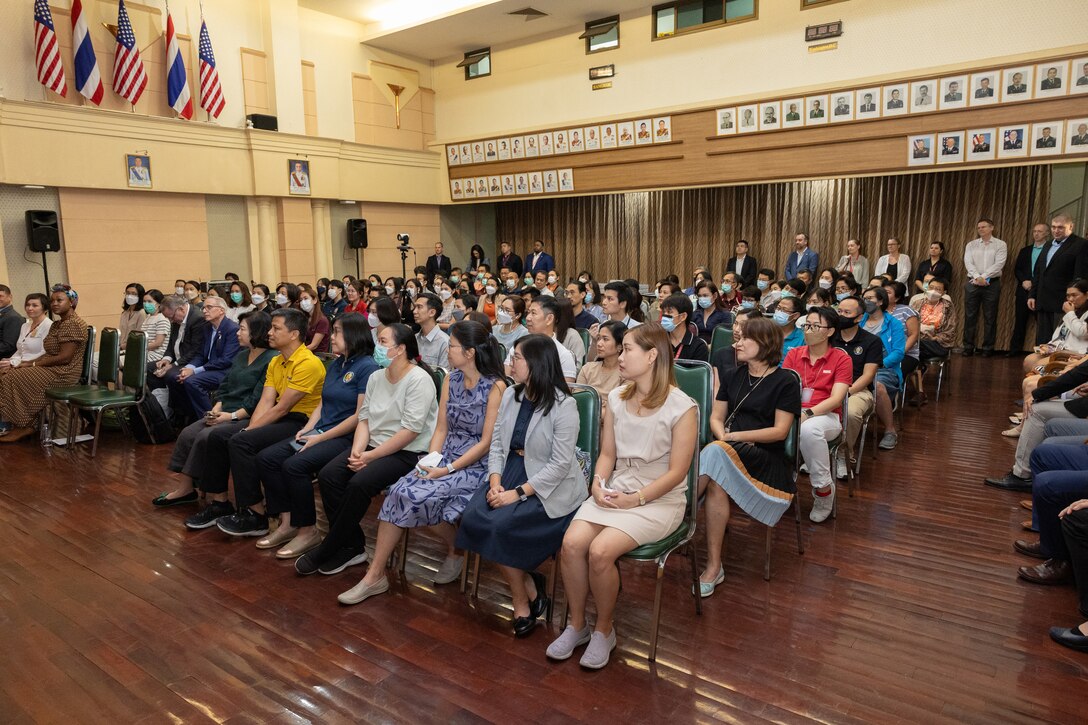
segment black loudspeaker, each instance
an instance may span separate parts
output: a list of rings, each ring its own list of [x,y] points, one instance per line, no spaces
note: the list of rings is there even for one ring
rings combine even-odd
[[[42,210],[27,210],[25,214],[28,245],[30,250],[34,252],[60,252],[60,241],[57,212]]]
[[[263,130],[278,131],[278,122],[276,116],[261,114],[248,114],[246,118],[253,128]]]
[[[366,249],[368,245],[367,223],[365,219],[348,219],[348,244],[350,248],[357,249]]]

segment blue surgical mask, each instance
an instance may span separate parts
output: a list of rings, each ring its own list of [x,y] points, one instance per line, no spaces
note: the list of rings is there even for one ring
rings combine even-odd
[[[698,306],[704,310],[709,308],[712,306],[714,301],[711,297],[698,297]]]
[[[236,304],[241,304],[243,300],[243,294],[240,292],[231,292],[230,295],[231,300]]]
[[[757,288],[762,291],[764,291],[768,289],[770,285],[770,282],[765,280],[757,280]]]
[[[744,300],[740,305],[742,309],[754,309],[756,302],[749,300]]]
[[[922,286],[923,291],[928,291],[929,287],[929,282],[924,282]]]
[[[593,303],[594,297],[592,291],[587,291],[584,296],[585,304],[589,304]]]
[[[841,302],[843,300],[850,296],[850,292],[844,292],[842,293],[838,293],[835,295],[837,300]]]
[[[143,302],[143,310],[149,315],[154,315],[156,312],[156,304],[149,302]]]
[[[660,323],[666,332],[672,332],[676,327],[675,319],[671,316],[662,316]]]
[[[388,355],[388,350],[385,346],[377,345],[373,354],[373,357],[376,363],[382,368],[386,368],[391,364],[392,360]]]
[[[781,298],[791,298],[795,296],[791,290],[787,289],[783,289],[781,292]]]
[[[773,315],[773,320],[777,325],[782,326],[786,326],[789,321],[790,313],[781,310],[777,310]]]
[[[726,294],[731,293],[733,288],[731,284],[727,283],[723,283],[721,286],[721,291]]]

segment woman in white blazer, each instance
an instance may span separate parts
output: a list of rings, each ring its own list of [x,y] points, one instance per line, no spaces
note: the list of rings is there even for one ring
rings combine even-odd
[[[887,243],[888,254],[881,256],[877,261],[874,272],[874,276],[889,274],[897,281],[908,284],[911,276],[911,261],[909,257],[900,251],[900,241],[896,238],[888,238]],[[868,280],[858,280],[865,284]]]

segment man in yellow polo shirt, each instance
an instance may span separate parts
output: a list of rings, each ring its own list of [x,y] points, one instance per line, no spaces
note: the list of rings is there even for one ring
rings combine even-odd
[[[320,403],[325,373],[324,364],[303,344],[309,317],[299,310],[289,308],[273,311],[268,346],[281,353],[268,364],[262,395],[246,428],[232,435],[217,436],[215,430],[209,437],[206,452],[204,473],[200,477],[200,487],[207,494],[208,504],[202,511],[186,520],[186,526],[193,530],[217,525],[225,533],[237,536],[264,536],[269,532],[256,458],[261,451],[295,435]],[[233,477],[237,511],[227,498],[227,473]]]

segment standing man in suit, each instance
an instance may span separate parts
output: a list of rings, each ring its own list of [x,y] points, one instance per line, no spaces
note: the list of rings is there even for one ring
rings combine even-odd
[[[1032,242],[1020,250],[1015,263],[1014,272],[1017,282],[1015,308],[1015,322],[1009,345],[1007,357],[1021,356],[1026,333],[1028,318],[1035,314],[1029,304],[1029,300],[1033,284],[1034,271],[1043,250],[1049,239],[1049,228],[1047,224],[1042,223],[1032,226]]]
[[[1037,344],[1047,343],[1064,315],[1063,308],[1066,290],[1072,280],[1088,275],[1088,241],[1072,233],[1074,228],[1072,218],[1064,213],[1052,218],[1050,225],[1052,240],[1044,246],[1034,269],[1033,284],[1028,302],[1029,308],[1037,313]]]
[[[533,242],[533,254],[529,255],[526,261],[526,267],[525,271],[534,275],[538,272],[542,272],[549,273],[555,269],[555,265],[553,257],[544,251],[544,244],[540,239]]]
[[[798,273],[803,270],[808,270],[814,279],[817,275],[819,264],[819,255],[809,247],[809,239],[806,233],[798,233],[795,237],[795,252],[790,254],[786,261],[784,274],[787,280],[797,277]]]
[[[426,263],[427,276],[429,281],[433,280],[436,275],[440,275],[445,279],[449,278],[452,271],[452,263],[449,257],[443,254],[444,248],[443,243],[439,242],[434,245],[435,254],[427,258]]]
[[[22,325],[26,322],[23,317],[16,312],[13,306],[11,289],[6,285],[0,283],[0,359],[10,358],[16,351]]]
[[[519,279],[523,272],[523,263],[521,258],[513,252],[511,243],[503,241],[500,245],[500,254],[498,260],[498,266],[500,269],[504,267],[516,275]]]
[[[170,382],[177,378],[183,368],[200,353],[203,347],[207,325],[200,311],[183,296],[174,294],[164,298],[162,304],[162,313],[172,323],[165,353],[161,359],[148,364],[147,386],[163,409],[169,419],[171,413],[170,397],[168,387]]]
[[[976,226],[978,237],[965,246],[964,261],[968,277],[965,289],[965,318],[963,344],[963,356],[968,357],[973,356],[980,307],[986,319],[983,335],[982,354],[985,358],[994,355],[998,308],[1003,270],[1007,259],[1007,246],[1005,242],[993,236],[994,222],[987,218],[980,218]]]
[[[742,280],[742,285],[746,287],[756,283],[758,272],[758,261],[749,255],[749,244],[746,240],[742,239],[736,242],[734,254],[727,262],[725,273],[733,272]]]
[[[172,399],[182,402],[181,409],[188,408],[187,412],[195,419],[205,415],[212,407],[210,393],[218,388],[229,370],[239,350],[238,334],[238,324],[227,317],[225,300],[218,297],[208,297],[203,308],[203,319],[208,325],[205,331],[205,340],[197,353],[168,383]]]

